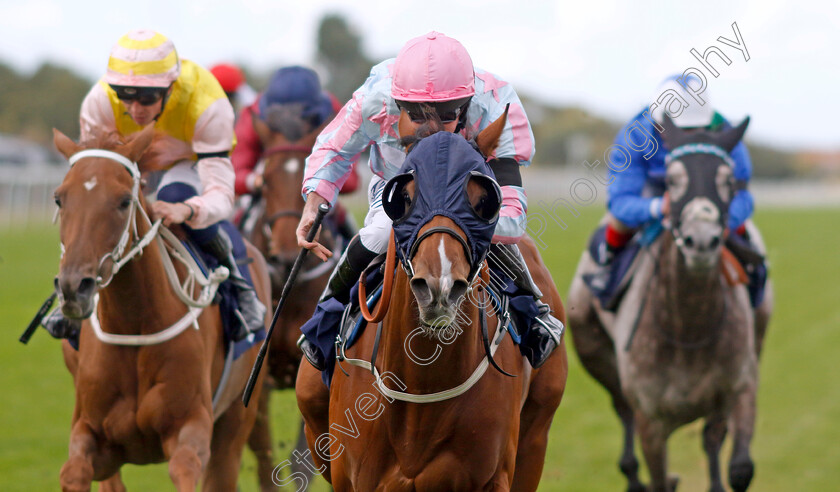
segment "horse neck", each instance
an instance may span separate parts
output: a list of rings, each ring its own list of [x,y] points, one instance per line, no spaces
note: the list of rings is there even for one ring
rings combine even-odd
[[[687,333],[695,332],[702,337],[708,334],[709,324],[722,317],[725,307],[725,294],[719,270],[715,267],[704,273],[692,272],[688,270],[676,243],[670,234],[664,234],[659,257],[655,284],[657,288],[655,298],[660,307],[655,311],[660,319],[660,327],[669,325]],[[667,318],[667,325],[663,322]]]
[[[477,307],[466,298],[462,301],[458,319],[471,321],[469,323],[463,322],[458,325],[462,332],[448,345],[436,337],[414,333],[420,326],[418,309],[409,285],[409,278],[402,269],[398,268],[394,283],[390,311],[383,321],[383,330],[378,367],[395,374],[403,381],[412,393],[430,393],[452,388],[464,382],[473,372],[484,356]],[[431,357],[437,350],[441,350],[440,355],[432,363],[422,364],[422,359]],[[410,349],[406,348],[406,340],[413,334],[417,335],[411,338]],[[493,329],[492,320],[488,318],[489,330]]]
[[[175,305],[179,304],[170,287],[163,264],[160,247],[157,241],[152,241],[142,252],[123,265],[109,285],[100,291],[99,316],[105,330],[110,333],[127,334],[153,333],[159,331],[161,327],[149,322],[151,313],[165,313]],[[138,212],[136,219],[138,237],[132,238],[126,250],[130,249],[133,242],[147,233],[150,227]]]

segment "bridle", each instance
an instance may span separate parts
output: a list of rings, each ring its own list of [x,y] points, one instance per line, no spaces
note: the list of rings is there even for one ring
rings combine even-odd
[[[729,153],[718,145],[703,143],[688,143],[677,147],[668,154],[665,159],[665,164],[666,168],[673,162],[688,155],[702,154],[715,156],[724,162],[730,169],[734,169],[735,165],[734,161]],[[675,239],[677,245],[681,250],[685,243],[680,231],[680,226],[681,220],[679,216],[682,210],[689,201],[688,197],[683,197],[677,203],[672,212],[673,216],[670,226],[671,232]],[[721,203],[712,202],[718,207],[725,207],[729,204],[719,200]],[[720,221],[724,216],[722,208],[719,212]]]
[[[120,335],[105,332],[100,325],[95,306],[90,319],[95,336],[104,343],[126,346],[142,346],[158,344],[172,339],[190,326],[198,327],[197,320],[203,309],[213,301],[219,285],[228,277],[228,270],[221,266],[207,275],[197,276],[194,272],[200,272],[200,268],[187,250],[176,236],[167,229],[161,227],[162,219],[158,219],[153,223],[141,203],[139,194],[141,177],[138,165],[117,152],[101,149],[87,149],[79,152],[67,159],[71,167],[81,159],[89,157],[105,158],[117,162],[129,171],[133,180],[131,201],[127,221],[117,245],[113,250],[105,254],[98,262],[96,283],[99,289],[107,287],[121,268],[134,257],[138,257],[153,240],[157,239],[160,246],[164,268],[170,283],[176,295],[188,308],[186,314],[169,327],[161,331],[147,335]],[[193,274],[188,276],[186,282],[182,285],[171,259],[165,250],[168,246],[173,253]],[[136,218],[138,209],[150,228],[143,237],[139,238]],[[103,279],[100,271],[108,259],[113,263],[107,279]],[[197,299],[192,298],[188,293],[196,283],[201,289]],[[132,236],[137,238],[130,250],[125,251]],[[94,302],[98,304],[98,293]]]
[[[141,177],[138,165],[117,152],[100,149],[88,149],[76,153],[68,159],[70,167],[83,158],[94,157],[106,158],[122,165],[131,175],[133,181],[131,201],[127,221],[117,244],[113,250],[105,254],[98,262],[96,283],[102,289],[110,284],[117,272],[130,260],[141,253],[144,248],[156,237],[163,219],[158,219],[153,223],[144,208],[140,205],[139,194]],[[136,214],[138,209],[151,229],[140,239],[137,230]],[[104,265],[109,260],[113,264],[107,277],[103,279],[102,270]],[[128,252],[124,251],[132,237],[138,238],[132,248]]]

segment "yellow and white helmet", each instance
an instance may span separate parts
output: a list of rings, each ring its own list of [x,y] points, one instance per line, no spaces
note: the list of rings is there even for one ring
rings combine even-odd
[[[176,80],[180,72],[180,61],[172,41],[163,35],[152,30],[132,30],[119,39],[111,51],[105,78],[105,82],[113,86],[146,87],[168,87]]]

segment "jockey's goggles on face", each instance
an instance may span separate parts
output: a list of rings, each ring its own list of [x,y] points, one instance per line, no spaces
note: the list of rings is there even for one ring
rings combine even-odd
[[[137,102],[143,106],[152,106],[161,100],[167,92],[168,88],[154,87],[141,87],[121,86],[111,85],[111,87],[116,93],[118,99],[126,103]]]
[[[401,110],[405,110],[413,123],[423,124],[430,116],[429,112],[423,110],[423,108],[420,104],[397,101],[397,105]],[[466,105],[459,106],[453,110],[443,111],[434,104],[428,104],[427,106],[432,108],[440,119],[442,123],[446,124],[458,120],[461,112],[465,109]]]

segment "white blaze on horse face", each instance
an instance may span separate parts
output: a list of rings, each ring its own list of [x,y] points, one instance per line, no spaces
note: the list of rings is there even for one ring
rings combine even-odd
[[[682,221],[686,223],[696,222],[694,221],[716,223],[720,219],[720,214],[717,208],[713,202],[707,198],[703,197],[699,197],[693,199],[685,206],[681,215]]]
[[[676,201],[680,200],[687,190],[689,178],[684,164],[680,160],[675,160],[668,165],[666,172],[666,183],[669,196],[672,201]]]
[[[440,283],[440,294],[442,298],[446,298],[453,285],[452,272],[452,263],[447,257],[445,249],[444,239],[442,236],[438,249],[441,262],[441,272],[439,281]]]
[[[97,184],[97,180],[95,176],[89,180],[83,183],[84,186],[87,191],[91,191]]]
[[[298,171],[300,167],[300,162],[298,158],[291,158],[285,162],[284,166],[284,170],[288,173],[294,173]]]

